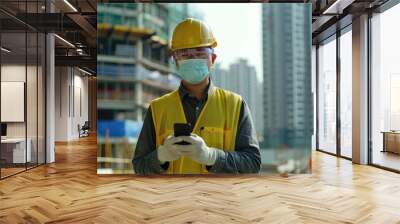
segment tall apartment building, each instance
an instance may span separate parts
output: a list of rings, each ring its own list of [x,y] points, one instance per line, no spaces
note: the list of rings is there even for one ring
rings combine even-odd
[[[211,75],[212,79],[217,86],[221,87],[239,94],[241,95],[248,105],[250,109],[257,133],[259,136],[259,140],[262,136],[262,129],[263,131],[262,123],[260,120],[262,112],[261,98],[259,97],[260,91],[260,83],[257,77],[256,71],[254,66],[249,65],[247,59],[238,59],[237,61],[229,65],[229,69],[221,68],[221,65],[217,63],[213,69]]]
[[[264,137],[265,147],[286,146],[290,148],[311,148],[312,121],[313,117],[311,87],[311,34],[307,26],[310,26],[311,7],[304,7],[299,4],[269,4],[262,7],[263,47],[263,67],[264,133]]]

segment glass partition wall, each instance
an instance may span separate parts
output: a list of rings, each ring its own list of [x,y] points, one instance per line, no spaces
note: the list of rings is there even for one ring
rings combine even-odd
[[[29,13],[36,13],[42,10],[43,1],[28,2],[26,1],[15,1],[10,3],[5,1],[0,4],[0,48],[1,53],[0,60],[0,79],[1,83],[0,90],[1,95],[0,100],[1,141],[0,148],[0,178],[2,179],[15,174],[45,163],[45,47],[45,35],[41,32],[17,19]],[[8,13],[7,9],[16,9],[15,13]]]

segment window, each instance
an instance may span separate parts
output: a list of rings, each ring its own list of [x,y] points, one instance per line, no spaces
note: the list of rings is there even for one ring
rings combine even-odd
[[[340,129],[340,148],[341,156],[352,158],[352,38],[351,25],[348,30],[343,31],[343,33],[340,38],[340,122],[341,120]]]
[[[313,107],[313,126],[312,145],[312,150],[315,150],[316,148],[316,117],[317,119],[316,110],[317,103],[316,105],[316,76],[317,72],[316,70],[317,68],[316,63],[317,65],[316,58],[316,46],[314,45],[313,44],[312,49],[311,63],[312,65],[311,72],[312,76],[311,80],[312,84],[311,83],[312,89]]]
[[[400,105],[400,64],[398,61],[398,52],[400,52],[400,33],[397,27],[400,20],[400,5],[397,5],[379,14],[375,14],[371,19],[372,43],[372,53],[371,57],[372,61],[371,84],[371,120],[372,160],[373,164],[397,170],[400,170]]]
[[[318,47],[318,61],[319,67],[318,76],[318,116],[319,120],[318,125],[318,149],[328,152],[332,153],[336,153],[336,83],[336,40],[334,36]]]

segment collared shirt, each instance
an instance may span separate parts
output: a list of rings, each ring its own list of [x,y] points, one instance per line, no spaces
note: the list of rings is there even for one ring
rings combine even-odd
[[[259,173],[261,166],[261,159],[259,146],[249,108],[243,99],[239,119],[235,147],[235,151],[229,152],[219,155],[214,165],[206,167],[210,173]],[[162,165],[158,159],[156,145],[156,137],[151,110],[151,107],[149,107],[144,120],[143,126],[136,145],[135,154],[132,161],[136,174],[160,174],[165,172],[169,165],[168,161]],[[190,94],[186,88],[181,83],[178,90],[186,118],[187,122],[194,125],[208,98],[209,93],[215,88],[210,79],[210,83],[206,90],[205,98],[199,100]]]

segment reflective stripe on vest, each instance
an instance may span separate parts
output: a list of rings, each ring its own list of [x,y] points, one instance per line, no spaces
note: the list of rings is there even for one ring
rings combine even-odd
[[[241,96],[232,92],[216,87],[210,92],[207,100],[195,124],[192,132],[202,137],[207,145],[207,146],[212,147],[226,151],[233,151],[235,148],[235,143],[238,123],[242,101]],[[178,90],[172,92],[154,100],[151,103],[151,108],[156,137],[156,148],[163,144],[165,138],[169,135],[173,135],[173,127],[174,123],[187,123],[185,115]],[[185,156],[181,156],[180,159],[171,162],[167,171],[170,174],[193,174],[208,173],[205,166],[196,162]]]

